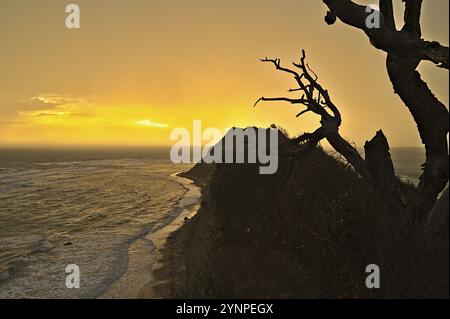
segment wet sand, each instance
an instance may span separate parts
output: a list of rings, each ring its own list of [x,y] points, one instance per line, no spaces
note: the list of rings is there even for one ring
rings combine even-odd
[[[128,267],[126,273],[118,280],[111,285],[99,298],[136,299],[134,298],[153,299],[166,298],[170,297],[169,281],[172,267],[177,267],[177,265],[168,265],[168,256],[174,254],[165,252],[167,242],[175,232],[197,213],[200,206],[200,200],[201,192],[199,187],[194,184],[191,180],[175,174],[171,176],[182,184],[187,190],[183,197],[179,202],[176,209],[176,216],[168,225],[163,225],[156,231],[148,234],[142,238],[137,240],[130,245],[128,252]]]

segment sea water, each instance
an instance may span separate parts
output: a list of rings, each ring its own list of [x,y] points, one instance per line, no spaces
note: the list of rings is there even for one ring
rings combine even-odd
[[[179,212],[178,205],[187,191],[186,186],[175,179],[174,173],[190,167],[186,165],[174,165],[168,159],[167,152],[151,150],[65,150],[0,150],[0,298],[96,298],[127,270],[127,250],[131,243],[170,222]],[[73,263],[80,267],[81,289],[67,289],[65,267]]]

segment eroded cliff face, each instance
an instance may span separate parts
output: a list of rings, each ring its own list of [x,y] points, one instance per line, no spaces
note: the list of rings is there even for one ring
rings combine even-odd
[[[448,297],[448,273],[441,270],[448,269],[448,250],[431,251],[424,238],[406,238],[397,212],[387,211],[382,199],[372,192],[371,188],[347,166],[331,157],[319,148],[305,153],[298,153],[298,148],[285,140],[280,148],[280,159],[278,172],[273,175],[260,175],[257,164],[216,164],[212,167],[205,164],[199,164],[184,176],[192,178],[203,186],[202,206],[197,215],[189,221],[175,234],[168,247],[170,264],[178,266],[172,268],[171,297],[206,298],[307,298],[404,297]],[[368,290],[365,284],[366,275],[365,270],[368,264],[376,264],[381,268],[382,284],[380,289]]]

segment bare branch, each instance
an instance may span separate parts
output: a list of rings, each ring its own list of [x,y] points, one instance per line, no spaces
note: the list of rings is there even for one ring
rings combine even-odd
[[[404,26],[402,30],[414,34],[417,38],[421,38],[421,33],[420,18],[421,12],[422,0],[402,0],[405,4],[404,22],[405,22]]]
[[[305,133],[294,139],[293,142],[295,144],[299,144],[308,143],[310,148],[311,147],[316,146],[321,140],[325,138],[325,134],[324,129],[321,127],[312,132],[313,133]]]
[[[305,62],[306,56],[305,50],[302,50],[302,55],[299,64],[294,63],[294,65],[302,70],[305,78],[310,84],[311,86],[319,92],[319,97],[317,100],[317,105],[321,103],[330,109],[340,125],[341,121],[341,115],[338,109],[331,100],[329,96],[328,91],[321,86],[311,75],[309,72],[311,70]],[[325,108],[319,107],[315,112],[323,116],[330,115],[326,112]],[[322,96],[324,99],[323,103],[322,103],[321,98]]]
[[[443,68],[449,70],[449,47],[443,46],[438,42],[434,41],[435,42],[428,42],[424,41],[423,44],[424,48],[422,54],[422,60],[426,60],[434,63],[438,67]]]
[[[312,111],[310,108],[308,108],[302,111],[296,115],[297,118],[304,114],[305,114]]]
[[[259,102],[264,101],[281,101],[288,102],[292,104],[299,104],[303,103],[304,100],[300,99],[294,99],[283,97],[281,97],[271,98],[262,97],[258,99],[254,105],[254,108]]]
[[[306,64],[307,67],[309,71],[313,74],[315,78],[314,77],[314,81],[317,81],[318,79],[318,75],[310,68],[309,64]]]
[[[449,48],[434,42],[426,41],[420,38],[421,36],[420,17],[422,0],[403,0],[405,3],[405,24],[401,32],[394,29],[395,23],[391,15],[392,0],[380,0],[380,10],[382,11],[385,22],[380,29],[368,29],[364,22],[367,16],[365,10],[365,6],[358,5],[350,0],[323,0],[330,10],[328,14],[335,16],[346,24],[364,31],[369,38],[373,46],[390,54],[397,54],[401,53],[405,58],[431,61],[441,68],[449,69]]]
[[[284,72],[289,73],[293,75],[297,78],[297,77],[300,78],[300,75],[296,72],[292,70],[282,67],[281,66],[281,60],[279,59],[270,59],[266,57],[267,58],[261,59],[261,62],[268,62],[274,64],[274,65],[276,69]]]
[[[366,6],[358,5],[353,2],[349,0],[322,0],[330,9],[329,13],[327,13],[328,19],[335,17],[339,18],[344,23],[362,30],[366,28],[365,22],[366,18],[366,12],[365,14]]]
[[[380,0],[379,3],[380,11],[382,15],[384,20],[383,22],[385,27],[391,30],[395,30],[395,20],[394,16],[392,0]]]

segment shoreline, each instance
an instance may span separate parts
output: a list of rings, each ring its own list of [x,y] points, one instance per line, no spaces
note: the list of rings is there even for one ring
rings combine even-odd
[[[202,189],[195,180],[183,176],[186,172],[179,172],[173,175],[188,184],[183,184],[185,187],[186,185],[191,188],[183,197],[182,201],[188,197],[189,192],[193,191],[198,193],[195,203],[189,204],[183,210],[172,222],[160,230],[147,236],[151,240],[159,246],[159,258],[154,264],[151,271],[151,278],[140,290],[138,296],[139,299],[156,299],[171,298],[170,284],[172,280],[171,275],[171,271],[174,266],[170,257],[175,251],[169,251],[169,241],[172,241],[180,229],[184,226],[186,222],[190,220],[197,214],[201,204]],[[179,262],[177,262],[177,269],[181,266]]]
[[[173,215],[168,216],[168,218],[174,217],[169,223],[162,225],[154,231],[146,234],[142,237],[132,242],[128,248],[128,263],[126,272],[120,278],[114,282],[102,293],[97,297],[101,299],[119,298],[122,299],[126,298],[133,299],[157,299],[167,297],[168,285],[169,278],[165,274],[168,268],[165,250],[167,249],[167,243],[173,233],[180,229],[184,224],[186,219],[190,219],[197,213],[200,206],[201,188],[195,181],[181,175],[185,172],[179,172],[170,175],[186,189],[186,191],[175,205]]]
[[[207,203],[206,199],[210,181],[217,166],[209,164],[207,165],[200,163],[188,170],[180,173],[177,175],[190,181],[200,190],[201,194],[200,200],[197,205],[195,214],[176,229],[168,236],[161,261],[161,267],[155,270],[155,276],[160,280],[161,284],[156,287],[153,287],[153,291],[149,289],[151,287],[144,287],[141,292],[140,298],[152,298],[156,292],[160,298],[169,299],[175,299],[180,298],[180,289],[184,288],[186,284],[186,275],[190,270],[192,263],[192,257],[189,253],[194,253],[198,258],[205,252],[200,249],[199,251],[186,251],[187,247],[192,243],[198,241],[195,235],[195,230],[203,221],[201,214],[206,209]],[[202,236],[204,240],[208,241],[207,237]]]

